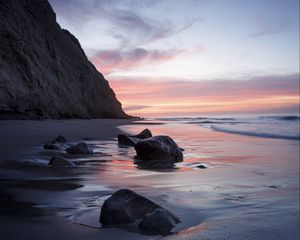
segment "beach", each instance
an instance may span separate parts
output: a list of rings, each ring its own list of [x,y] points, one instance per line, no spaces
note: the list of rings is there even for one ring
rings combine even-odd
[[[3,239],[19,239],[26,234],[26,239],[63,239],[67,238],[82,239],[182,239],[299,239],[299,140],[291,139],[251,136],[213,130],[191,123],[167,119],[135,120],[95,120],[86,120],[0,121],[0,142],[1,146],[0,171],[1,175],[0,190],[0,222]],[[103,203],[113,192],[125,188],[130,189],[148,198],[179,216],[182,220],[168,236],[146,235],[121,227],[103,228],[99,222],[100,210]],[[117,146],[117,134],[136,134],[148,127],[154,135],[167,135],[173,138],[178,145],[184,149],[184,160],[170,169],[142,169],[134,164],[135,150],[131,147]],[[69,143],[87,142],[93,149],[95,154],[87,156],[78,156],[71,159],[76,163],[76,167],[52,167],[47,164],[56,151],[43,149],[42,145],[61,134],[66,137]],[[207,168],[199,168],[200,164]]]

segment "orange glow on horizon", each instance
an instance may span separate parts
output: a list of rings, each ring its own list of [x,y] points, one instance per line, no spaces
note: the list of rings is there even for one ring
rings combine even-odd
[[[261,112],[263,111],[267,112],[271,109],[287,109],[293,107],[299,106],[299,94],[298,89],[294,88],[272,88],[260,88],[251,86],[251,82],[246,82],[244,86],[233,83],[231,88],[226,89],[226,83],[218,85],[214,82],[165,82],[154,82],[153,81],[109,81],[118,98],[122,103],[124,109],[128,114],[136,116],[152,116],[193,115],[207,113],[245,113]]]

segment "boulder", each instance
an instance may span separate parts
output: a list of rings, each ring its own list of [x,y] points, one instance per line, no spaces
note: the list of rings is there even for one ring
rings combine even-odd
[[[144,129],[143,131],[136,135],[132,135],[131,137],[132,137],[140,139],[144,139],[152,137],[152,134],[150,130],[148,129]]]
[[[90,148],[85,142],[81,142],[73,146],[67,148],[66,151],[67,153],[72,154],[93,154],[92,148],[91,150]]]
[[[133,146],[135,146],[140,139],[146,139],[152,137],[152,134],[150,130],[148,129],[144,129],[143,131],[136,135],[129,135],[119,134],[118,137],[118,143],[122,145]]]
[[[55,142],[50,142],[43,145],[44,150],[45,149],[52,150],[57,150],[61,151],[64,150],[64,146],[62,144]]]
[[[55,166],[75,166],[75,164],[71,161],[70,160],[65,158],[61,156],[55,156],[53,157],[52,157],[48,164],[48,165]]]
[[[176,224],[175,220],[172,218],[167,210],[158,208],[152,212],[145,215],[138,227],[143,230],[147,231],[148,233],[155,234],[164,234],[169,233]]]
[[[142,140],[140,140],[134,147],[137,153],[136,158],[137,159],[136,163],[140,165],[147,165],[149,164],[155,166],[167,166],[172,165],[177,162],[183,161],[183,155],[181,150],[178,146],[173,139],[168,136],[157,136],[149,138]]]
[[[52,141],[52,142],[65,143],[67,142],[65,137],[61,135],[59,135],[59,136]]]
[[[64,136],[60,135],[53,140],[52,141],[45,144],[44,144],[43,148],[45,149],[54,150],[60,150],[60,151],[64,150],[64,145],[62,144],[67,142]]]
[[[144,218],[147,214],[152,212],[157,209],[161,209],[165,210],[169,217],[176,223],[180,222],[179,218],[167,210],[164,209],[160,206],[148,199],[128,189],[121,189],[116,191],[113,195],[106,200],[102,206],[101,211],[100,217],[99,221],[100,221],[102,225],[106,226],[124,224],[128,224],[133,223]]]
[[[122,145],[131,146],[133,146],[137,144],[137,142],[141,139],[139,139],[125,135],[121,134],[119,134],[118,137],[118,143]]]
[[[198,165],[197,164],[197,168],[204,169],[208,168],[204,165],[202,164]]]

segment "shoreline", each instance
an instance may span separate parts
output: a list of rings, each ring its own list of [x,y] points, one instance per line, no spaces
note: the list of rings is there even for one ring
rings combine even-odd
[[[156,239],[160,237],[143,235],[120,228],[102,228],[98,221],[101,205],[113,192],[121,188],[129,188],[145,196],[182,217],[183,221],[174,228],[173,234],[164,238],[169,239],[227,239],[239,239],[252,238],[263,239],[267,236],[273,239],[292,239],[297,237],[297,227],[299,223],[299,167],[299,162],[295,162],[299,155],[295,141],[257,138],[216,132],[196,126],[170,122],[159,124],[125,121],[77,120],[61,122],[54,120],[42,124],[30,123],[23,123],[24,131],[8,135],[12,138],[19,134],[19,144],[24,136],[35,138],[26,143],[28,158],[50,158],[39,147],[59,134],[63,134],[72,142],[77,142],[88,136],[88,143],[112,156],[96,156],[92,160],[89,156],[80,160],[85,164],[71,168],[54,169],[42,164],[34,167],[30,164],[1,167],[0,193],[5,202],[5,197],[12,213],[0,216],[0,221],[7,236],[17,240],[18,233],[14,233],[12,225],[27,233],[30,239],[44,231],[49,232],[49,239],[54,237],[59,238],[67,237],[96,239],[100,237],[123,239]],[[135,152],[130,148],[118,148],[115,138],[119,132],[136,133],[147,126],[156,134],[164,134],[172,136],[184,150],[185,160],[175,168],[167,171],[147,170],[138,169],[133,163],[132,158]],[[21,129],[20,123],[9,123],[10,129]],[[4,172],[8,176],[17,176],[20,181],[5,179]],[[199,170],[196,166],[200,163],[206,164],[208,168]],[[2,135],[1,142],[7,140],[9,127],[6,134]],[[8,127],[0,121],[0,128]],[[35,128],[29,130],[28,125]],[[13,139],[5,143],[11,144]],[[42,229],[37,230],[35,224]],[[60,229],[52,233],[55,228]],[[75,124],[77,127],[72,133]]]

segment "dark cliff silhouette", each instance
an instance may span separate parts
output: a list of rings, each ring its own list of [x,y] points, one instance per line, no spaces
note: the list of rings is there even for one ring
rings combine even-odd
[[[62,29],[56,21],[56,16],[50,4],[45,0],[0,0],[0,119],[27,119],[60,118],[124,118],[128,117],[122,109],[121,104],[116,98],[114,93],[103,76],[87,58],[77,39],[69,31]]]

